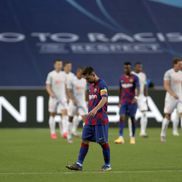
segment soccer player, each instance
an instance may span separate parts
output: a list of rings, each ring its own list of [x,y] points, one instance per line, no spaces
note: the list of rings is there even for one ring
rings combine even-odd
[[[179,136],[178,128],[180,119],[180,115],[177,110],[176,108],[172,113],[171,115],[171,119],[173,126],[172,134],[175,136]],[[180,69],[182,73],[182,59],[180,62]],[[181,119],[180,126],[182,129],[182,121]]]
[[[162,124],[161,135],[160,133],[161,142],[165,142],[166,140],[166,133],[170,119],[171,119],[171,114],[174,110],[176,108],[180,116],[180,117],[182,121],[182,73],[180,69],[181,69],[181,59],[179,58],[175,58],[173,61],[173,68],[166,71],[164,75],[164,89],[166,90],[166,94],[164,108],[164,113],[165,115]]]
[[[147,122],[148,122],[147,118],[146,113],[148,109],[147,102],[148,91],[147,90],[147,79],[146,75],[143,71],[143,65],[139,62],[135,64],[134,71],[132,73],[136,75],[137,77],[138,75],[140,88],[139,95],[137,101],[139,110],[140,110],[142,115],[140,121],[140,136],[143,137],[147,137],[146,129],[147,127]]]
[[[72,81],[68,81],[67,85],[68,93],[70,99],[69,106],[68,114],[69,116],[68,135],[68,139],[71,143],[72,141],[72,133],[73,131],[73,135],[77,135],[76,131],[79,123],[78,117],[77,117],[78,115],[82,117],[83,123],[85,120],[85,118],[88,112],[87,110],[86,97],[85,99],[87,85],[86,81],[82,76],[83,69],[82,68],[78,68],[76,72],[76,76]],[[76,115],[77,123],[76,120],[73,124],[73,120]],[[74,124],[74,131],[72,130],[73,126]]]
[[[96,142],[102,147],[105,164],[101,167],[103,171],[107,171],[111,170],[110,159],[110,150],[108,142],[108,124],[107,107],[108,89],[106,84],[105,81],[99,78],[92,67],[86,67],[83,72],[83,74],[85,78],[89,84],[89,101],[88,106],[89,112],[86,119],[85,124],[83,128],[82,135],[82,141],[78,158],[77,162],[71,165],[67,165],[66,167],[71,170],[82,170],[82,166],[86,155],[88,151],[90,142]]]
[[[125,62],[124,65],[124,74],[121,76],[119,84],[120,90],[119,89],[119,94],[120,102],[119,100],[120,106],[120,112],[119,131],[119,136],[115,141],[116,144],[123,144],[125,143],[123,135],[123,131],[125,122],[126,116],[130,117],[132,126],[132,135],[130,139],[130,144],[134,144],[136,143],[135,138],[135,128],[136,130],[135,121],[135,116],[137,108],[137,98],[139,91],[139,80],[137,76],[131,73],[131,63],[129,62]]]
[[[64,71],[66,75],[66,86],[71,85],[73,85],[73,82],[75,78],[75,74],[72,71],[72,63],[69,61],[65,62],[64,63]],[[75,135],[77,135],[76,130],[77,123],[79,122],[78,119],[78,117],[74,117],[73,122],[72,133]],[[61,129],[68,132],[68,128],[69,122],[68,125],[63,125],[61,126],[60,124],[60,131]],[[68,103],[72,102],[70,96],[68,92],[68,88],[67,87]],[[68,110],[71,110],[71,107],[70,109],[71,105],[69,103],[68,106]],[[69,142],[69,139],[68,140]]]
[[[48,109],[50,114],[49,121],[50,133],[50,137],[53,139],[57,139],[56,130],[55,116],[57,112],[60,112],[62,115],[62,122],[67,122],[66,118],[67,114],[67,104],[66,85],[66,77],[64,72],[62,70],[61,72],[63,62],[57,58],[54,63],[54,70],[48,73],[47,79],[46,82],[46,89],[49,95],[49,104]]]

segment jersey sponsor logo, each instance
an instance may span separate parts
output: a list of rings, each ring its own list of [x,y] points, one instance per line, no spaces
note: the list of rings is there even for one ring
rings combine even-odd
[[[122,83],[121,86],[122,84],[122,88],[129,88],[133,87],[133,84],[131,83]]]
[[[93,94],[92,94],[90,95],[89,96],[89,100],[96,99],[97,99],[97,95]]]

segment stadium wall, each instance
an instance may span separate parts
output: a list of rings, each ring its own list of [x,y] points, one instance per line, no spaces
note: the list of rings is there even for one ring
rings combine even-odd
[[[0,128],[14,128],[18,127],[27,128],[41,128],[48,127],[48,96],[44,88],[37,88],[31,89],[0,89]],[[163,109],[164,98],[165,94],[163,90],[157,90],[151,89],[153,90],[149,90],[148,104],[149,108],[147,115],[149,119],[149,126],[153,127],[154,126],[159,126],[161,125]],[[118,96],[118,91],[115,89],[109,91],[109,96],[108,103],[109,101],[108,109],[109,119],[112,126],[115,126],[119,119]],[[137,118],[141,117],[140,116],[140,112],[137,112]],[[59,116],[57,116],[57,121],[59,121]]]

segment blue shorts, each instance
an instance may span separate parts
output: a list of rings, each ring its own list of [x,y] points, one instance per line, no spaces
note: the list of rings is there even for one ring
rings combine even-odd
[[[125,103],[121,105],[120,110],[120,115],[126,115],[131,117],[135,117],[135,116],[137,109],[137,104],[135,103],[131,104],[129,103]]]
[[[107,143],[108,141],[108,127],[109,125],[107,124],[105,125],[86,125],[83,127],[82,136],[82,140],[85,141],[90,141],[100,143]]]

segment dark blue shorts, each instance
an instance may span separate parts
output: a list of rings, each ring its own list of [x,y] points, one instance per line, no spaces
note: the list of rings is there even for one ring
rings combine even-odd
[[[127,103],[123,104],[122,104],[120,108],[120,115],[126,115],[131,117],[135,117],[135,116],[137,109],[137,104],[135,103],[131,104]]]
[[[82,140],[85,141],[90,141],[100,143],[104,143],[108,142],[108,124],[104,125],[86,125],[83,127],[82,136]]]

